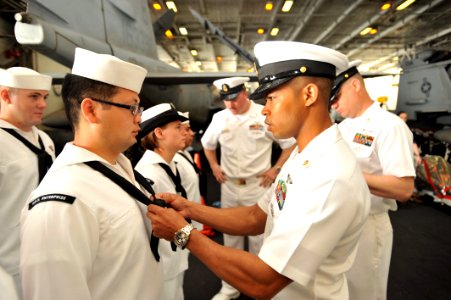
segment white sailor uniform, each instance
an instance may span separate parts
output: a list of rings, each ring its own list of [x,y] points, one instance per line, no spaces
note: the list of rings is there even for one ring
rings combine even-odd
[[[14,278],[19,294],[21,289],[21,283],[19,266],[20,232],[19,222],[21,210],[24,206],[30,194],[37,186],[39,182],[38,161],[37,155],[15,137],[0,128],[0,139],[1,143],[0,152],[0,247],[0,266]],[[41,137],[46,152],[51,155],[52,159],[55,159],[55,150],[53,142],[46,133],[33,126],[31,132],[26,133],[4,120],[0,120],[0,127],[13,129],[37,147],[39,148],[38,137]]]
[[[353,154],[342,138],[336,125],[332,126],[313,139],[300,154],[296,147],[284,165],[267,198],[257,203],[268,214],[264,240],[259,257],[276,271],[294,281],[277,295],[274,299],[348,299],[347,279],[344,274],[352,265],[357,247],[358,238],[369,211],[369,191],[362,176],[361,171]]]
[[[171,248],[170,242],[164,240],[160,240],[159,245],[159,252],[161,256],[161,261],[163,266],[164,282],[163,286],[162,299],[173,300],[180,300],[184,298],[183,289],[183,283],[184,273],[188,268],[188,257],[189,253],[188,249],[182,250],[178,248],[174,252]],[[162,163],[167,164],[161,156],[155,152],[150,150],[146,150],[143,156],[134,168],[145,177],[153,181],[153,188],[156,194],[165,192],[172,193],[176,193],[175,187],[173,181],[159,164]],[[173,160],[169,166],[175,175],[176,165]]]
[[[152,254],[149,243],[151,227],[145,216],[148,207],[138,202],[119,186],[102,174],[92,169],[83,163],[89,161],[99,161],[138,187],[130,161],[123,155],[119,155],[116,166],[110,164],[97,155],[87,150],[68,143],[38,187],[31,195],[27,205],[23,209],[21,219],[21,266],[24,295],[26,299],[94,299],[102,300],[127,299],[161,299],[160,295],[163,277],[161,267]]]
[[[220,165],[227,177],[226,182],[221,185],[221,207],[249,206],[258,202],[265,194],[268,189],[260,186],[260,180],[256,176],[271,168],[271,158],[272,142],[278,142],[282,149],[288,148],[294,144],[295,139],[278,140],[267,130],[267,126],[264,122],[265,117],[261,113],[263,106],[252,101],[249,109],[245,114],[235,115],[227,109],[220,111],[214,115],[212,121],[201,139],[204,149],[215,150],[219,142],[221,146],[221,156]],[[244,237],[224,235],[224,245],[240,249],[244,248]],[[251,253],[258,253],[261,245],[261,236],[249,237],[249,249]]]
[[[188,199],[196,203],[201,203],[201,197],[199,183],[199,176],[193,166],[194,162],[189,152],[185,150],[177,152],[173,159],[177,164],[177,168],[179,171],[181,178],[182,184],[186,191]],[[202,230],[202,224],[193,220],[192,223],[197,229]],[[187,161],[190,160],[190,162]]]
[[[360,167],[364,173],[379,175],[392,175],[398,177],[415,177],[415,172],[412,154],[413,137],[412,133],[405,123],[397,116],[380,108],[376,101],[359,117],[346,119],[338,125],[345,141],[349,144],[358,159]],[[370,215],[364,227],[360,240],[355,264],[348,274],[351,299],[385,299],[393,239],[393,231],[387,211],[397,209],[396,201],[371,194],[371,208]]]

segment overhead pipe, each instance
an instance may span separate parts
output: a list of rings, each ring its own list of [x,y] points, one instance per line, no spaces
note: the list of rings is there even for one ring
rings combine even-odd
[[[394,57],[404,55],[407,53],[406,50],[402,49],[403,50],[399,50],[394,53],[387,56],[371,62],[363,65],[361,66],[367,68],[371,68],[374,66],[381,64],[381,63],[391,59]],[[448,28],[443,30],[429,37],[425,38],[422,40],[418,41],[415,43],[415,47],[418,47],[431,41],[437,39],[450,33],[451,33],[451,27]]]
[[[418,9],[410,14],[406,18],[399,21],[394,25],[388,28],[373,38],[368,41],[367,43],[361,45],[356,49],[352,50],[346,54],[349,56],[351,56],[361,51],[369,45],[384,37],[400,27],[415,19],[424,12],[429,9],[434,7],[444,1],[445,0],[436,0],[428,4],[423,6]]]
[[[355,2],[344,11],[330,26],[318,37],[314,40],[313,44],[318,44],[335,29],[339,27],[337,26],[357,7],[363,2],[367,0],[359,0]]]
[[[384,11],[379,11],[378,14],[377,14],[372,17],[367,21],[366,21],[359,26],[350,34],[337,43],[333,48],[334,49],[338,49],[343,45],[356,36],[361,33],[362,28],[365,28],[371,26],[382,16],[388,12],[388,10]]]
[[[295,40],[305,25],[310,19],[315,11],[324,3],[324,0],[317,0],[319,1],[315,1],[312,7],[307,13],[305,17],[306,18],[301,18],[299,23],[295,25],[295,30],[291,35],[288,40],[291,41]]]

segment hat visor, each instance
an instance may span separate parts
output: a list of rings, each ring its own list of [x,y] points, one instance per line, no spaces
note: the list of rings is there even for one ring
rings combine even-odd
[[[294,78],[296,76],[291,76],[293,77],[289,77],[277,79],[273,80],[273,81],[262,84],[249,96],[249,99],[254,100],[265,98],[268,93],[273,89],[283,84],[284,84]]]
[[[221,99],[227,101],[235,101],[237,97],[240,92],[241,91],[234,93],[225,95],[221,95]]]
[[[333,87],[331,93],[330,99],[330,103],[333,103],[336,99],[338,95],[342,85],[343,85],[344,81],[342,81],[338,83],[334,86]]]

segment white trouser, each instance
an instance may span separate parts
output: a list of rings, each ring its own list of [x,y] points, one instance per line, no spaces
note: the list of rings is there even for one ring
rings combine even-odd
[[[15,300],[20,299],[16,290],[16,288],[17,284],[14,283],[14,278],[8,273],[0,266],[0,300]],[[19,279],[20,280],[20,276],[17,276]]]
[[[388,277],[393,241],[393,229],[387,212],[368,216],[368,219],[364,226],[359,242],[357,253],[354,263],[347,275],[349,290],[350,300],[385,300],[387,297],[387,289]]]
[[[14,274],[13,277],[15,284],[18,297],[18,299],[23,299],[23,292],[22,287],[21,276],[19,272],[18,274]]]
[[[238,184],[237,180],[232,179],[228,180],[223,184],[221,186],[221,207],[223,208],[243,206],[251,206],[258,202],[267,192],[267,188],[259,187],[259,178],[254,177],[246,179],[246,184]],[[244,242],[245,236],[237,236],[225,234],[223,236],[225,246],[240,249],[244,249]],[[255,236],[247,236],[248,240],[249,252],[256,254],[259,254],[263,239],[263,235],[259,235]],[[221,293],[230,295],[236,293],[236,289],[224,281],[222,281]]]

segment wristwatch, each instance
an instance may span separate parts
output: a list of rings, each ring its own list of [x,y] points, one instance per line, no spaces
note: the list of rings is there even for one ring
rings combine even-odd
[[[191,232],[194,228],[192,224],[187,224],[187,225],[175,232],[174,241],[175,245],[179,248],[184,250],[189,240],[189,237]]]

